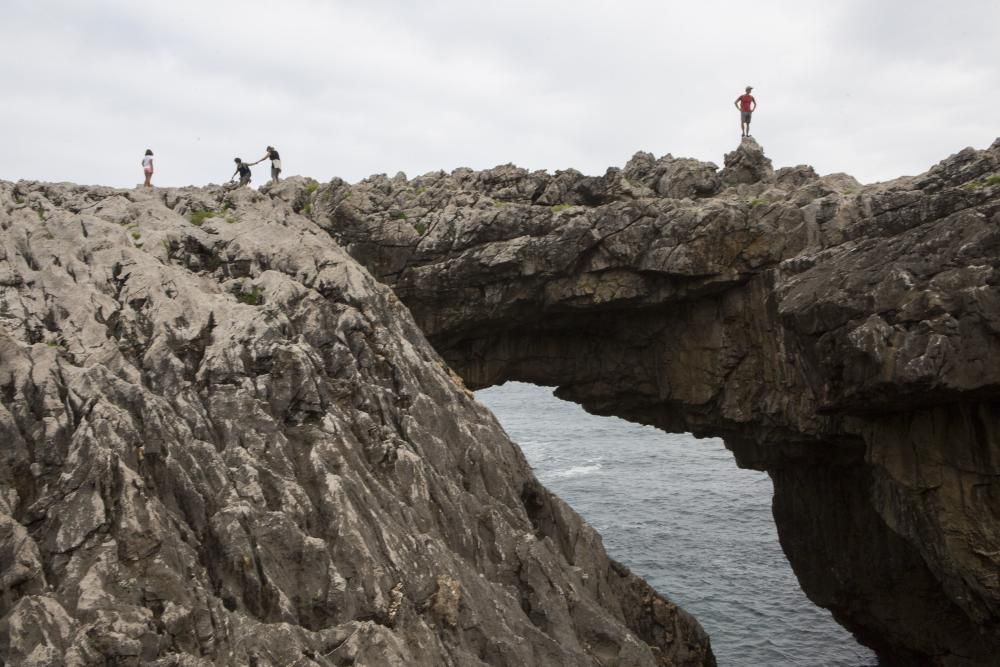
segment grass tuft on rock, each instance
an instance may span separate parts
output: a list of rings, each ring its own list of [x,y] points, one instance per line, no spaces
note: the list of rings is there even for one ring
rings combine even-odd
[[[1000,173],[995,173],[989,176],[962,184],[960,187],[965,190],[973,190],[985,187],[989,187],[1000,184]]]
[[[189,219],[192,224],[200,227],[206,220],[214,217],[217,215],[215,211],[208,209],[201,209],[192,212]]]
[[[236,297],[239,302],[247,305],[256,306],[263,304],[263,292],[260,288],[255,286],[249,291],[243,291],[236,293]]]

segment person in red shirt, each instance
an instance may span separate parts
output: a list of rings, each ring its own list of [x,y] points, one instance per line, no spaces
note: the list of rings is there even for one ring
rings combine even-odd
[[[747,86],[744,94],[738,97],[735,101],[735,107],[741,111],[741,131],[743,137],[750,137],[749,130],[751,120],[751,116],[756,107],[756,99],[750,94],[753,86]]]

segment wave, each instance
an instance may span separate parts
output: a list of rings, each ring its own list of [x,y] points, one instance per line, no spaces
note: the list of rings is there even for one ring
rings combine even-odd
[[[596,462],[583,465],[575,466],[562,470],[548,472],[545,477],[549,479],[564,479],[578,477],[592,474],[601,470],[603,466],[600,462]]]

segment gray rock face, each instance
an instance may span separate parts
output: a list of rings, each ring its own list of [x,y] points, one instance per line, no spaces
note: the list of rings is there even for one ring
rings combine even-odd
[[[724,168],[719,176],[725,185],[750,184],[771,178],[773,174],[771,162],[764,154],[763,148],[751,137],[744,137],[737,149],[725,155],[724,160]]]
[[[599,414],[612,414],[669,430],[723,436],[741,465],[767,470],[775,483],[774,512],[782,543],[807,594],[892,664],[993,665],[1000,652],[1000,175],[1000,140],[986,151],[964,150],[917,177],[863,187],[846,174],[818,177],[809,166],[773,170],[759,145],[749,138],[725,158],[725,168],[638,153],[626,167],[596,179],[565,172],[552,176],[505,167],[478,173],[462,170],[404,181],[375,177],[351,187],[338,182],[318,191],[313,217],[402,299],[444,359],[474,388],[516,379],[558,387],[557,394]],[[579,192],[602,193],[587,201]]]
[[[695,621],[606,555],[596,532],[536,481],[518,449],[425,340],[402,303],[304,215],[315,203],[314,182],[292,178],[262,193],[218,188],[138,191],[31,183],[0,183],[0,655],[11,665],[455,665],[535,665],[647,667],[715,664],[706,635]],[[335,182],[324,189],[323,201],[350,200],[337,216],[346,238],[376,224],[389,239],[415,244],[422,236],[395,208],[367,213],[404,181],[383,179],[377,197]],[[485,179],[470,173],[452,177],[513,199],[544,180],[510,168]],[[369,259],[392,267],[398,258],[373,243]],[[569,174],[564,191],[583,198],[589,190]],[[365,257],[359,238],[348,242]]]

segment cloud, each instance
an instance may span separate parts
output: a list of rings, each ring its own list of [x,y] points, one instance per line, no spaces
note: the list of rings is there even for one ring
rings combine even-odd
[[[747,83],[753,83],[760,104],[752,129],[777,165],[812,163],[821,171],[848,171],[866,181],[921,171],[964,145],[987,146],[997,133],[993,119],[1000,104],[999,53],[989,30],[1000,20],[1000,7],[991,2],[968,2],[945,10],[930,2],[837,3],[735,2],[672,3],[635,0],[474,3],[441,0],[351,3],[314,0],[142,3],[108,0],[86,2],[9,0],[1,30],[0,83],[5,93],[0,126],[7,129],[7,159],[0,167],[0,179],[34,178],[130,186],[142,180],[138,162],[145,147],[157,154],[157,184],[196,184],[228,178],[233,156],[258,159],[268,143],[280,148],[287,172],[357,180],[373,172],[419,173],[462,166],[481,168],[511,161],[530,168],[576,168],[592,174],[625,162],[636,149],[719,161],[738,141],[738,118],[731,102]]]

